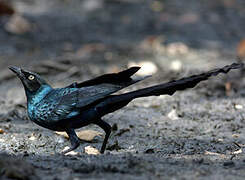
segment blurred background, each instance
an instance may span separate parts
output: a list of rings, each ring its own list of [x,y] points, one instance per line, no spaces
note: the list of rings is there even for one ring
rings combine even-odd
[[[81,78],[86,79],[86,75],[117,71],[124,68],[135,64],[147,66],[149,73],[154,73],[160,70],[169,69],[177,71],[182,68],[193,69],[204,69],[234,61],[238,55],[242,59],[245,55],[245,4],[244,0],[215,0],[211,1],[199,0],[187,0],[183,1],[173,0],[51,0],[0,0],[0,68],[2,72],[0,76],[0,82],[12,77],[5,70],[8,65],[15,65],[25,67],[43,74],[49,74],[56,75],[60,73],[69,72],[61,77],[56,82],[65,77],[85,75]]]

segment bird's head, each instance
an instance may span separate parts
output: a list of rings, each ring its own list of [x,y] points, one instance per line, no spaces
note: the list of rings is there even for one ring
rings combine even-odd
[[[45,86],[46,86],[50,87],[47,82],[36,73],[25,70],[15,66],[10,66],[9,69],[15,73],[19,78],[21,80],[26,92],[26,93],[30,94],[34,94],[41,88]]]

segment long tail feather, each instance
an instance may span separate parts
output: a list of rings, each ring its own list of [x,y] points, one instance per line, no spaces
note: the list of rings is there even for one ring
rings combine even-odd
[[[111,96],[109,97],[99,104],[98,103],[98,108],[102,108],[105,112],[102,114],[106,114],[106,109],[111,109],[108,111],[112,112],[126,105],[132,100],[136,98],[143,97],[151,96],[168,95],[172,95],[177,91],[185,90],[186,89],[195,87],[199,82],[206,80],[210,77],[212,76],[216,76],[221,73],[227,73],[232,69],[237,69],[241,68],[245,65],[243,64],[233,63],[233,64],[225,66],[222,68],[212,70],[201,74],[183,78],[178,80],[171,81],[167,83],[162,84],[141,89],[127,93],[119,95]],[[107,106],[110,106],[110,108],[103,108]]]
[[[195,75],[177,80],[171,81],[167,83],[162,84],[146,88],[127,93],[130,96],[135,97],[133,98],[148,96],[157,96],[166,94],[171,95],[172,95],[177,91],[184,90],[186,89],[195,87],[199,82],[206,80],[210,77],[212,76],[216,76],[221,73],[227,74],[231,69],[238,69],[242,67],[243,67],[244,64],[233,63],[233,64],[225,66],[222,68],[216,69],[197,75]]]

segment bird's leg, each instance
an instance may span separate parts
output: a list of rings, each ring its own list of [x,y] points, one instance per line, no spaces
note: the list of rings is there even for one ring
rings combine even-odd
[[[68,134],[70,142],[71,142],[71,147],[68,149],[62,152],[64,154],[65,154],[71,151],[76,149],[80,144],[80,140],[76,134],[75,130],[73,129],[70,129],[66,130],[67,135]]]
[[[101,119],[100,119],[97,121],[93,123],[97,125],[100,127],[104,130],[106,134],[101,148],[100,152],[103,154],[105,150],[107,142],[111,132],[111,126],[107,123]]]

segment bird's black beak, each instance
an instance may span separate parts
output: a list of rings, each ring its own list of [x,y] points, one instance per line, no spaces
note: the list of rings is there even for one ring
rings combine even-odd
[[[21,68],[14,66],[10,66],[9,69],[15,73],[17,74],[21,74]]]
[[[14,66],[10,66],[9,69],[15,73],[19,78],[23,78],[23,76],[24,76],[21,68]]]

